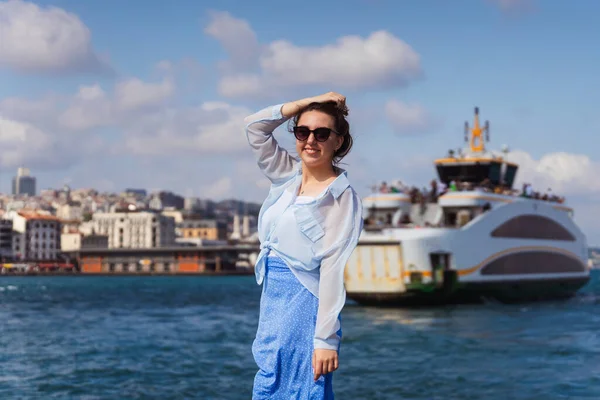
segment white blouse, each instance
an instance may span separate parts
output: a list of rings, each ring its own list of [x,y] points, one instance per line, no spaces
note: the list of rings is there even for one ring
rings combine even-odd
[[[287,120],[281,113],[281,104],[258,111],[245,119],[247,137],[261,170],[271,181],[270,191],[259,212],[258,229],[261,251],[256,261],[255,272],[258,284],[263,284],[266,257],[270,254],[277,255],[287,264],[298,279],[319,301],[314,340],[314,348],[338,350],[340,338],[337,334],[340,325],[338,317],[345,303],[344,272],[346,264],[357,243],[363,227],[362,206],[361,199],[350,185],[345,170],[317,197],[309,198],[297,195],[302,179],[301,163],[284,149],[279,146],[272,133],[276,128]]]

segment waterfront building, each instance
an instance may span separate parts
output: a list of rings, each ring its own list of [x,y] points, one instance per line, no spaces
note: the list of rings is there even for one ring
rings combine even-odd
[[[0,259],[4,260],[8,260],[12,259],[13,255],[13,247],[12,243],[13,237],[13,221],[6,219],[0,219]]]
[[[72,231],[72,232],[61,233],[61,251],[66,252],[71,252],[83,249],[108,249],[108,235],[85,235],[78,231]]]
[[[12,242],[13,251],[15,258],[23,260],[52,260],[57,259],[60,247],[61,223],[59,219],[54,216],[37,211],[26,211],[22,210],[18,212],[12,212],[7,215],[8,219],[12,219],[12,227],[13,231]]]
[[[93,224],[93,229],[96,234],[108,236],[108,248],[152,248],[170,246],[175,243],[175,225],[174,218],[162,215],[154,212],[144,211],[136,211],[132,212],[100,213],[95,213],[92,218]]]
[[[212,219],[202,219],[186,218],[178,226],[182,238],[196,238],[210,240],[227,240],[227,227],[226,223]]]

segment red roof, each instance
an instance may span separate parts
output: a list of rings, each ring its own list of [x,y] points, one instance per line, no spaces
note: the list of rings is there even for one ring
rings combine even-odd
[[[42,214],[35,212],[28,212],[20,211],[18,214],[28,220],[43,220],[60,222],[60,219],[54,216],[50,215]]]

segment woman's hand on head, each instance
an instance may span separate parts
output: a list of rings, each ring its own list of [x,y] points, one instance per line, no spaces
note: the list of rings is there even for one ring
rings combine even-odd
[[[329,92],[324,94],[316,96],[290,102],[284,104],[281,110],[283,117],[292,117],[298,114],[301,110],[309,105],[314,102],[319,103],[323,103],[327,102],[332,101],[336,102],[340,108],[344,108],[345,106],[346,97],[338,93],[334,92]]]
[[[335,92],[329,92],[327,93],[313,97],[312,102],[323,103],[331,101],[335,101],[338,105],[344,105],[347,98],[343,95]]]
[[[314,380],[316,381],[322,376],[337,370],[339,365],[338,360],[338,355],[337,351],[333,350],[321,349],[314,349],[312,363],[314,374]]]

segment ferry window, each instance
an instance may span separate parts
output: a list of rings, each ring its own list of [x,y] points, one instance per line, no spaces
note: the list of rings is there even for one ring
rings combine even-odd
[[[479,184],[488,178],[492,183],[496,184],[500,182],[501,164],[497,163],[487,164],[482,164],[476,163],[469,165],[446,165],[437,167],[439,177],[441,181],[447,184],[453,180],[458,180],[462,182],[469,182],[475,184]]]
[[[455,212],[446,212],[445,215],[444,225],[446,226],[450,226],[451,227],[456,225],[457,217],[457,213]]]
[[[490,174],[491,166],[487,165],[475,165],[477,166],[471,168],[470,171],[472,177],[473,175],[473,180],[470,181],[478,185],[480,183],[490,176]]]
[[[531,251],[506,255],[494,260],[482,268],[481,275],[509,275],[520,274],[551,273],[584,272],[585,268],[581,262],[564,254],[551,252],[537,251]]]
[[[460,167],[454,166],[437,166],[438,174],[440,178],[441,181],[447,184],[451,181],[455,179],[459,176],[460,176]]]
[[[501,180],[501,164],[497,163],[490,164],[488,177],[491,183],[496,184],[498,184]]]
[[[507,221],[492,231],[491,237],[514,238],[556,240],[575,241],[574,235],[558,223],[546,217],[535,215],[521,215]]]
[[[507,165],[507,166],[504,177],[504,182],[510,187],[512,187],[516,175],[517,169],[517,167],[512,165]]]

